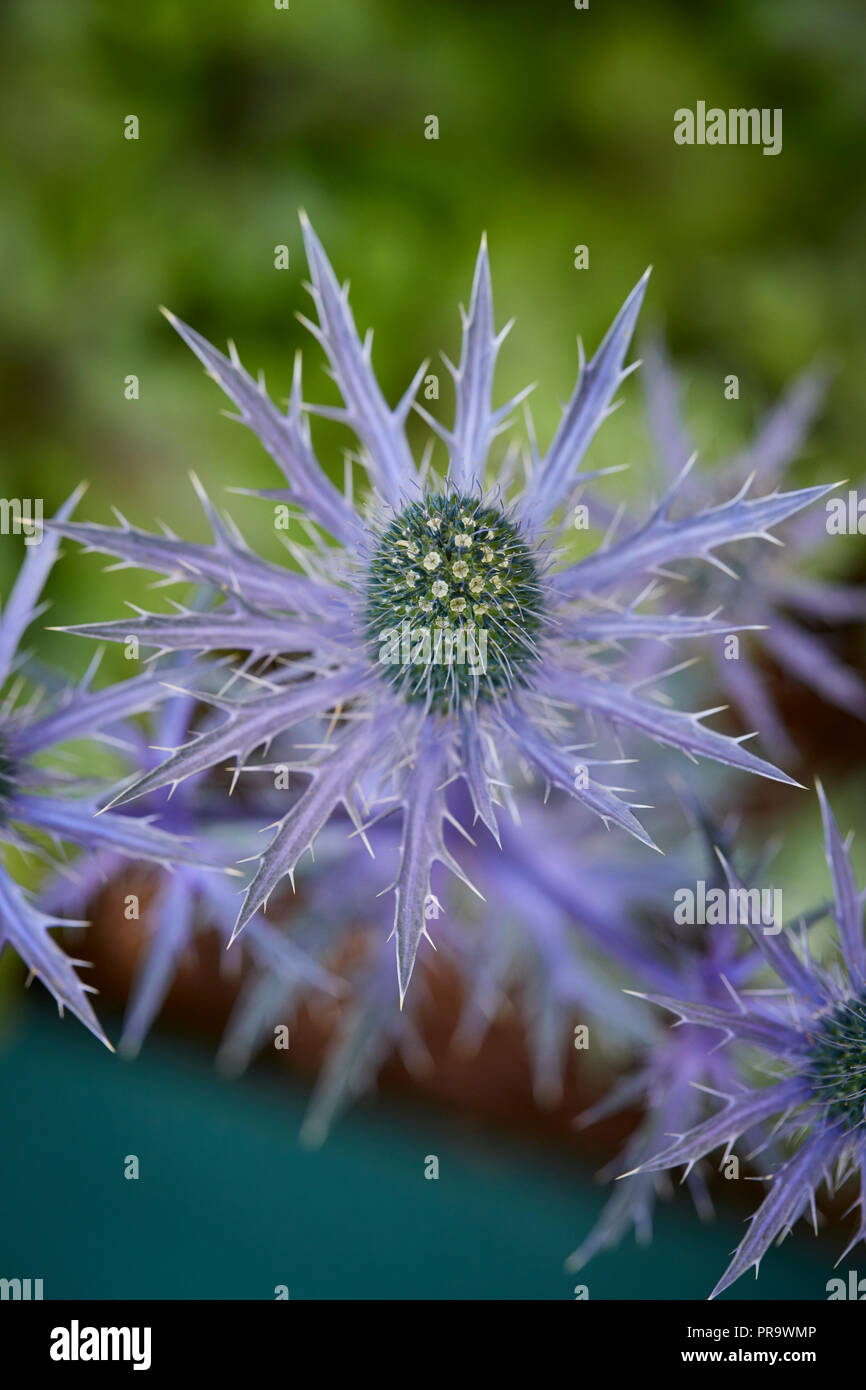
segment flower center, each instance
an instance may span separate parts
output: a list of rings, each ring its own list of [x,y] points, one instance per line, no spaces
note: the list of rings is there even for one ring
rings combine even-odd
[[[828,1118],[852,1128],[862,1125],[866,1116],[866,989],[857,997],[840,1003],[821,1018],[815,1041],[809,1053],[812,1088],[814,1096],[826,1105]]]
[[[385,529],[368,573],[365,616],[366,635],[378,647],[378,660],[385,678],[400,688],[406,700],[428,702],[444,712],[465,703],[491,699],[526,681],[527,672],[538,659],[534,638],[541,625],[541,590],[535,561],[514,524],[497,509],[453,493],[434,495],[411,505]]]

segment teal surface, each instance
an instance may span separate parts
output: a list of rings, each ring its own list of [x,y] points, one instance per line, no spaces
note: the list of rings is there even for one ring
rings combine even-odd
[[[45,1298],[272,1299],[276,1285],[288,1285],[291,1299],[570,1300],[577,1280],[563,1272],[563,1259],[588,1228],[603,1199],[590,1171],[494,1134],[469,1134],[438,1112],[382,1102],[357,1109],[340,1124],[323,1150],[306,1152],[296,1140],[306,1098],[301,1088],[268,1073],[229,1083],[213,1073],[206,1051],[154,1038],[136,1063],[123,1063],[33,1000],[0,1046],[0,1106],[2,1110],[0,1276],[43,1278]],[[653,1247],[638,1249],[630,1239],[583,1271],[591,1299],[699,1299],[706,1296],[737,1238],[737,1224],[699,1225],[684,1194],[660,1210]],[[758,1284],[749,1276],[735,1290],[737,1298],[822,1299],[839,1248],[815,1241],[804,1227],[765,1260]],[[439,1156],[439,1181],[424,1179],[426,1156]],[[126,1155],[139,1158],[139,1180],[123,1178]]]

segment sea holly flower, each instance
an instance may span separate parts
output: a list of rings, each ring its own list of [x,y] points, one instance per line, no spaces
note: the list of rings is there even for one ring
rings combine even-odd
[[[765,744],[777,758],[794,759],[798,754],[762,673],[762,658],[770,660],[789,677],[815,691],[824,701],[866,719],[866,686],[859,674],[838,657],[820,630],[863,622],[866,617],[866,594],[863,587],[804,574],[804,561],[820,552],[827,540],[825,512],[817,507],[798,516],[783,530],[784,547],[746,546],[737,553],[734,572],[718,568],[705,570],[671,587],[667,597],[681,605],[687,594],[712,610],[723,607],[727,621],[752,623],[754,631],[740,641],[737,659],[728,659],[722,642],[710,642],[713,677],[751,727],[760,728]],[[759,487],[778,486],[799,457],[825,390],[825,376],[813,369],[800,375],[761,421],[752,440],[738,455],[722,461],[712,472],[712,486],[735,489],[751,476]],[[696,457],[681,411],[679,383],[662,344],[657,341],[646,351],[644,380],[648,423],[663,479],[672,480]],[[710,494],[710,479],[694,468],[682,493],[684,500],[703,504]]]
[[[652,995],[646,997],[675,1014],[685,1024],[711,1030],[721,1044],[744,1045],[764,1057],[773,1078],[770,1084],[758,1087],[737,1086],[723,1092],[725,1103],[711,1118],[681,1133],[635,1171],[645,1175],[685,1165],[688,1172],[703,1157],[723,1145],[726,1158],[743,1135],[757,1125],[793,1142],[793,1151],[769,1177],[770,1190],[750,1220],[749,1230],[711,1296],[715,1297],[760,1261],[773,1241],[783,1238],[806,1211],[816,1224],[815,1192],[823,1180],[832,1195],[853,1178],[858,1186],[859,1225],[842,1258],[866,1235],[866,944],[863,928],[863,894],[856,885],[848,842],[842,838],[826,797],[818,786],[826,852],[833,888],[833,907],[841,959],[830,968],[821,967],[809,954],[804,932],[798,949],[794,933],[767,934],[760,926],[748,926],[754,942],[782,984],[782,999],[774,1009],[764,991],[749,1000],[731,986],[732,1002],[725,1006]],[[729,885],[738,890],[744,887],[734,871],[724,860]]]
[[[156,674],[148,673],[98,691],[91,688],[97,662],[93,664],[82,681],[55,694],[28,687],[26,654],[20,650],[21,638],[46,605],[39,603],[43,588],[56,556],[60,533],[54,531],[29,550],[0,617],[0,687],[7,687],[0,709],[0,843],[12,850],[46,857],[45,842],[78,846],[95,858],[122,856],[168,864],[187,858],[198,862],[200,856],[149,818],[99,812],[103,787],[73,776],[55,755],[62,746],[79,739],[113,738],[131,716],[154,706],[166,693]],[[53,928],[86,925],[42,910],[0,863],[0,949],[8,943],[56,998],[61,1014],[66,1007],[108,1046],[89,999],[92,988],[80,981],[75,969],[88,963],[67,956],[50,933]],[[80,488],[57,513],[58,525],[69,517],[81,494]]]
[[[199,691],[225,717],[120,794],[122,803],[234,758],[236,776],[255,751],[314,715],[324,721],[320,746],[293,766],[309,780],[259,860],[235,928],[240,931],[294,868],[335,812],[344,807],[358,828],[379,814],[402,815],[393,922],[400,996],[405,995],[422,936],[428,936],[424,908],[437,862],[461,877],[461,866],[445,842],[446,784],[458,777],[468,785],[476,817],[498,835],[496,813],[513,759],[522,758],[602,820],[653,844],[628,801],[605,780],[599,759],[583,759],[584,775],[575,775],[575,721],[635,730],[663,744],[784,782],[792,780],[733,739],[705,726],[705,715],[674,711],[619,680],[609,658],[622,640],[647,633],[673,638],[721,630],[715,618],[647,614],[621,604],[637,579],[688,555],[712,560],[718,548],[746,537],[760,537],[828,490],[821,487],[751,498],[744,489],[722,504],[674,521],[670,514],[678,482],[642,530],[576,564],[565,564],[554,549],[556,519],[589,474],[579,472],[584,455],[630,369],[623,365],[648,278],[639,280],[589,364],[581,357],[577,384],[546,454],[533,447],[528,477],[488,476],[490,442],[505,428],[515,401],[493,408],[493,372],[504,334],[495,332],[486,244],[482,243],[463,329],[453,428],[435,425],[448,450],[445,477],[417,467],[404,429],[425,364],[395,409],[386,403],[372,370],[370,337],[361,340],[340,284],[307,220],[302,221],[317,321],[307,325],[326,353],[344,404],[312,408],[302,401],[299,361],[285,414],[231,352],[227,358],[174,316],[170,319],[280,467],[288,488],[266,494],[295,507],[333,539],[292,548],[300,573],[260,560],[204,499],[215,537],[209,546],[140,531],[123,520],[118,528],[63,523],[62,532],[125,563],[224,589],[223,605],[210,614],[187,610],[77,627],[76,632],[111,640],[137,639],[162,651],[247,652],[248,684],[218,693]],[[359,441],[371,488],[360,509],[331,483],[314,458],[309,413],[323,414],[350,427]],[[363,808],[357,795],[362,782],[377,786]]]
[[[604,934],[605,950],[621,964],[631,983],[656,992],[648,996],[630,987],[626,994],[643,1000],[678,997],[700,1000],[711,1009],[730,1006],[732,994],[753,982],[764,959],[757,947],[725,921],[708,924],[696,933],[694,927],[677,927],[672,920],[673,881],[683,885],[699,863],[699,876],[711,893],[726,892],[726,878],[717,856],[719,847],[729,853],[732,828],[718,823],[705,806],[688,797],[684,807],[697,833],[701,852],[697,861],[686,841],[673,857],[666,902],[658,894],[644,894],[642,930],[637,945],[623,929]],[[730,1050],[719,1047],[717,1036],[706,1029],[682,1024],[652,1031],[635,1063],[598,1102],[578,1118],[581,1129],[628,1108],[641,1107],[645,1115],[630,1136],[623,1152],[598,1176],[607,1180],[652,1158],[668,1135],[692,1129],[713,1107],[712,1096],[733,1092],[739,1084],[738,1066]],[[655,1202],[672,1187],[667,1173],[643,1168],[615,1186],[593,1229],[567,1261],[567,1268],[577,1272],[598,1252],[615,1246],[632,1227],[639,1244],[650,1241]],[[704,1218],[713,1211],[702,1165],[693,1166],[685,1179],[698,1213]],[[764,881],[769,861],[765,854],[743,876],[751,886]],[[823,906],[808,917],[809,925],[827,915]]]

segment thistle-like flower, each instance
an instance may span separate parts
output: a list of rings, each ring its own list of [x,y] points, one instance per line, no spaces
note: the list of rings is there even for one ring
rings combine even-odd
[[[688,1172],[705,1155],[724,1144],[725,1158],[748,1130],[773,1124],[772,1135],[797,1141],[792,1153],[771,1176],[769,1193],[752,1216],[747,1233],[711,1296],[715,1297],[760,1261],[774,1239],[783,1239],[803,1213],[809,1211],[817,1228],[815,1196],[823,1179],[832,1194],[853,1177],[858,1184],[859,1225],[842,1257],[866,1236],[866,948],[863,927],[863,895],[857,888],[848,844],[841,835],[823,790],[819,788],[826,854],[833,887],[833,909],[842,960],[828,970],[810,958],[804,931],[798,951],[792,933],[768,934],[759,926],[748,927],[755,943],[782,983],[782,998],[775,1008],[765,990],[748,1001],[731,984],[732,1004],[726,1007],[650,994],[645,997],[677,1015],[683,1023],[717,1031],[722,1043],[741,1044],[766,1055],[774,1080],[766,1086],[729,1089],[724,1107],[709,1119],[681,1134],[635,1172],[649,1174],[685,1164]],[[729,885],[739,892],[744,885],[725,861]]]
[[[72,775],[55,753],[71,741],[115,736],[129,717],[153,706],[166,692],[153,672],[94,692],[91,686],[97,662],[78,685],[51,695],[27,684],[26,654],[19,651],[20,639],[44,608],[40,596],[55,559],[59,537],[56,532],[30,548],[0,618],[0,687],[8,687],[0,708],[0,843],[23,853],[45,856],[45,841],[82,847],[93,856],[124,856],[167,864],[188,858],[198,863],[200,856],[154,823],[152,817],[136,818],[114,813],[98,814],[104,788]],[[7,942],[53,994],[61,1013],[67,1008],[109,1046],[89,1000],[92,988],[82,983],[74,968],[88,963],[68,957],[50,934],[52,928],[86,925],[42,911],[0,863],[0,950]],[[79,489],[57,514],[58,525],[67,520],[80,496]],[[69,795],[71,787],[88,791],[89,795]]]
[[[631,1227],[639,1244],[650,1241],[655,1200],[671,1190],[668,1172],[634,1168],[655,1155],[666,1136],[691,1129],[712,1110],[712,1096],[730,1093],[739,1083],[737,1064],[730,1050],[718,1047],[718,1037],[704,1028],[682,1025],[653,1030],[635,1065],[598,1102],[578,1118],[582,1128],[627,1108],[641,1106],[645,1112],[622,1152],[599,1177],[612,1179],[626,1167],[633,1169],[628,1181],[617,1184],[592,1230],[566,1262],[571,1271],[579,1270],[598,1252],[616,1245]],[[696,931],[676,927],[671,918],[672,884],[685,882],[695,865],[688,844],[673,859],[666,902],[656,893],[643,893],[644,923],[638,942],[624,930],[605,932],[604,947],[625,969],[632,981],[658,993],[644,996],[629,988],[627,994],[642,999],[685,998],[713,1007],[731,1005],[731,989],[742,990],[754,981],[764,959],[756,947],[727,923],[714,923]],[[709,890],[717,895],[726,880],[717,856],[720,847],[727,853],[734,832],[725,824],[718,824],[706,807],[688,798],[685,809],[699,834],[701,875]],[[702,1165],[694,1165],[685,1178],[699,1216],[708,1217],[713,1209]],[[744,875],[750,885],[760,881],[767,868],[765,855]],[[821,907],[810,921],[827,915]]]
[[[861,718],[866,718],[866,686],[859,674],[839,658],[821,634],[822,627],[861,623],[866,619],[866,596],[862,586],[816,578],[804,572],[804,564],[827,543],[826,515],[818,507],[800,515],[784,529],[784,548],[746,546],[737,554],[736,571],[712,570],[693,576],[690,598],[711,608],[723,608],[728,622],[748,622],[755,629],[743,641],[738,660],[725,659],[721,644],[711,643],[710,674],[751,727],[759,727],[766,745],[776,758],[795,759],[798,753],[764,679],[759,656],[774,662],[786,675],[816,692],[822,699]],[[826,387],[822,373],[811,369],[798,378],[762,420],[753,440],[739,455],[721,462],[713,472],[713,485],[736,489],[750,476],[759,487],[778,486],[797,459]],[[696,456],[680,411],[678,381],[660,342],[648,350],[644,377],[648,422],[663,476],[670,482]],[[710,491],[707,476],[694,469],[682,497],[693,504],[705,502]],[[682,602],[685,596],[681,582],[668,595]]]
[[[703,723],[705,715],[676,712],[618,680],[612,660],[624,639],[645,634],[686,637],[722,630],[717,619],[636,612],[636,588],[663,565],[691,555],[714,563],[716,548],[747,537],[769,537],[770,529],[827,491],[820,487],[750,499],[742,488],[728,501],[680,520],[670,518],[678,482],[639,532],[573,565],[555,550],[554,522],[590,474],[579,473],[584,454],[630,369],[623,366],[648,277],[639,280],[590,363],[581,358],[577,384],[545,456],[533,444],[525,479],[508,465],[496,481],[488,476],[488,451],[520,398],[492,407],[493,371],[505,332],[495,333],[486,244],[480,249],[455,377],[456,415],[450,430],[422,412],[448,449],[445,477],[416,464],[403,427],[427,367],[424,363],[395,410],[386,403],[372,370],[370,338],[360,339],[348,303],[317,238],[302,220],[318,323],[306,323],[325,351],[344,405],[318,408],[303,404],[298,360],[286,414],[277,408],[231,350],[228,359],[172,315],[172,322],[286,476],[287,490],[265,495],[300,509],[312,543],[290,548],[303,573],[258,559],[204,499],[214,533],[213,545],[196,545],[132,528],[63,524],[63,533],[126,563],[224,589],[224,601],[216,611],[142,615],[130,621],[79,626],[76,631],[112,641],[136,637],[161,651],[246,652],[247,694],[197,692],[225,716],[119,795],[122,803],[234,758],[236,777],[254,752],[313,716],[325,721],[319,746],[291,765],[309,780],[258,860],[235,930],[250,922],[341,806],[360,831],[379,815],[402,815],[393,922],[400,996],[405,996],[422,935],[434,864],[466,877],[444,839],[446,784],[458,777],[467,784],[476,816],[497,836],[496,805],[503,802],[514,758],[524,759],[591,812],[653,845],[628,801],[598,775],[601,764],[570,752],[577,719],[629,728],[688,753],[790,783],[787,775]],[[371,486],[361,510],[330,482],[314,458],[308,414],[339,420],[356,433]],[[325,544],[310,522],[339,544]]]

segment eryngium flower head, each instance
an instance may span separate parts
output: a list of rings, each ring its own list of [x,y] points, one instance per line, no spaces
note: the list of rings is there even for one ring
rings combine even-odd
[[[796,952],[789,933],[770,936],[758,927],[749,931],[784,987],[783,1001],[772,1010],[763,991],[752,1002],[736,996],[734,1007],[713,1007],[701,1002],[646,996],[677,1015],[685,1023],[720,1031],[723,1042],[744,1044],[768,1054],[776,1076],[772,1084],[756,1089],[738,1088],[715,1116],[679,1135],[657,1155],[639,1166],[638,1173],[658,1172],[684,1163],[689,1171],[700,1158],[724,1144],[726,1158],[739,1138],[754,1127],[773,1123],[773,1134],[799,1140],[791,1156],[772,1174],[770,1190],[750,1220],[749,1230],[711,1296],[722,1292],[751,1267],[756,1267],[774,1239],[783,1238],[806,1210],[815,1221],[815,1193],[823,1179],[834,1193],[852,1176],[859,1181],[860,1224],[844,1254],[866,1237],[866,943],[863,928],[863,897],[856,884],[848,845],[843,839],[820,785],[819,789],[826,853],[833,886],[833,909],[841,952],[840,966],[830,972],[813,961],[805,948]],[[726,864],[730,887],[742,889],[741,881]]]
[[[55,531],[29,550],[0,617],[0,687],[9,686],[0,707],[0,845],[45,857],[45,841],[66,842],[87,850],[90,856],[117,855],[168,863],[200,856],[148,819],[99,812],[99,798],[105,791],[60,770],[45,757],[71,741],[118,733],[129,717],[151,707],[166,694],[155,675],[143,675],[99,691],[91,689],[96,662],[79,685],[48,698],[42,688],[25,694],[26,654],[18,650],[21,640],[35,618],[45,610],[39,599],[55,559],[59,537]],[[107,1042],[88,997],[93,987],[82,984],[74,968],[88,963],[68,957],[49,933],[52,928],[84,925],[40,910],[0,862],[0,950],[8,942],[27,965],[31,977],[38,977],[56,998],[61,1013],[68,1007],[102,1042]],[[57,514],[60,523],[70,515],[80,495],[78,491]],[[90,795],[68,795],[73,784]]]
[[[371,814],[403,813],[394,920],[400,993],[405,994],[425,925],[424,907],[436,862],[463,876],[443,837],[446,783],[459,776],[469,787],[476,817],[497,835],[496,806],[507,793],[508,768],[520,757],[598,816],[652,845],[633,808],[598,772],[601,763],[570,752],[576,716],[630,728],[685,752],[783,781],[791,780],[734,740],[703,726],[704,714],[679,713],[619,682],[609,657],[631,636],[689,637],[723,629],[715,618],[657,615],[636,610],[645,576],[686,555],[713,560],[716,548],[746,537],[758,537],[823,493],[823,487],[750,499],[744,489],[720,505],[674,521],[676,484],[640,532],[575,564],[562,563],[553,547],[553,521],[589,475],[579,473],[584,454],[630,369],[623,365],[646,285],[645,275],[630,294],[591,362],[581,361],[576,387],[545,456],[533,446],[525,479],[508,466],[496,479],[487,476],[490,442],[505,428],[516,399],[493,408],[493,372],[504,334],[495,332],[486,244],[479,253],[455,379],[457,412],[450,430],[422,412],[447,446],[448,464],[444,478],[418,469],[403,429],[426,363],[394,410],[386,402],[372,370],[369,338],[361,341],[341,286],[307,220],[303,227],[318,323],[306,324],[325,350],[344,405],[316,408],[302,403],[299,361],[286,414],[242,367],[233,347],[228,359],[175,317],[170,319],[286,475],[287,490],[265,494],[296,507],[338,543],[291,548],[303,574],[260,560],[204,499],[214,532],[213,545],[196,545],[129,526],[65,525],[64,533],[127,563],[225,589],[224,605],[213,613],[185,611],[76,628],[82,633],[120,641],[133,636],[159,650],[244,651],[263,665],[250,694],[203,694],[225,717],[120,795],[126,801],[234,758],[237,774],[254,751],[314,715],[324,720],[321,746],[292,764],[309,781],[260,858],[236,925],[239,931],[265,903],[341,805],[360,829]],[[371,487],[361,511],[327,479],[314,457],[308,419],[310,411],[341,421],[357,434]]]
[[[862,719],[866,718],[866,686],[858,673],[840,659],[824,632],[866,619],[866,592],[862,586],[818,578],[806,572],[806,565],[827,545],[826,514],[818,507],[800,515],[783,530],[783,547],[747,546],[737,555],[736,573],[712,568],[692,576],[692,600],[709,608],[723,607],[728,622],[746,621],[755,628],[743,641],[738,660],[727,660],[722,643],[711,643],[710,676],[738,709],[750,727],[758,727],[773,756],[793,761],[799,753],[785,726],[763,669],[769,660],[789,678],[807,686],[822,699]],[[765,416],[745,450],[714,468],[713,482],[733,490],[750,476],[758,487],[780,486],[798,458],[826,386],[823,374],[816,369],[802,373]],[[679,384],[661,344],[652,344],[646,354],[644,379],[648,420],[663,478],[671,481],[696,456],[679,410]],[[690,473],[687,496],[693,504],[707,501],[710,488],[706,474],[696,469]],[[678,603],[684,599],[681,583],[676,587]]]
[[[740,1084],[737,1060],[709,1029],[679,1022],[653,1030],[641,1048],[635,1067],[578,1119],[583,1128],[627,1108],[642,1107],[645,1113],[621,1152],[599,1176],[610,1179],[630,1168],[628,1181],[614,1184],[611,1195],[592,1230],[568,1259],[567,1268],[578,1271],[599,1251],[617,1245],[632,1226],[639,1244],[650,1241],[656,1198],[669,1194],[672,1185],[669,1173],[639,1167],[654,1156],[668,1136],[692,1129],[715,1108],[717,1095],[728,1095]],[[677,884],[685,882],[698,865],[700,876],[714,892],[727,890],[719,849],[729,855],[736,828],[717,820],[707,806],[687,797],[684,808],[698,836],[699,856],[696,860],[688,841],[677,855],[666,855],[668,894],[663,902],[658,892],[642,892],[643,922],[638,944],[628,938],[622,930],[605,932],[604,948],[624,965],[632,983],[655,992],[643,995],[631,987],[625,994],[642,1000],[687,999],[703,1004],[706,1017],[731,1004],[731,991],[741,991],[753,983],[763,964],[763,954],[752,942],[725,922],[708,923],[697,935],[693,928],[679,929],[669,915]],[[691,1167],[685,1180],[700,1217],[712,1213],[712,1199],[706,1183],[705,1163]],[[764,854],[744,872],[750,886],[762,880],[769,858]],[[823,905],[813,916],[816,921],[827,915]]]

